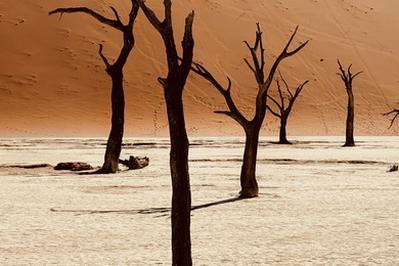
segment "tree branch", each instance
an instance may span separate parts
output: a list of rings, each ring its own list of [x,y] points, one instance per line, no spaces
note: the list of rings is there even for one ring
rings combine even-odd
[[[392,117],[391,122],[389,128],[389,129],[392,128],[392,127],[394,124],[396,120],[399,116],[399,109],[393,109],[392,111],[382,114],[385,116],[389,116],[393,114],[394,114],[393,119]]]
[[[252,71],[255,77],[257,76],[257,73],[255,69],[249,62],[245,57],[244,60],[244,61],[248,67],[251,71],[251,73]]]
[[[198,63],[192,62],[193,66],[191,68],[192,71],[205,79],[211,83],[222,95],[225,99],[225,101],[230,111],[217,111],[214,113],[221,113],[229,116],[235,120],[244,127],[250,122],[245,118],[239,110],[231,96],[231,87],[232,83],[230,78],[227,76],[228,81],[228,85],[226,89],[222,86],[206,68],[202,65]]]
[[[282,115],[276,112],[268,105],[267,106],[267,110],[269,110],[272,114],[273,115],[279,118],[283,117],[282,116]]]
[[[85,13],[91,16],[96,19],[100,22],[104,24],[108,25],[123,32],[125,27],[119,19],[115,20],[107,18],[100,14],[86,7],[73,7],[71,8],[58,8],[49,12],[49,15],[57,14],[72,13]]]
[[[347,90],[351,88],[353,80],[358,76],[364,72],[362,71],[360,71],[353,75],[351,71],[352,65],[351,63],[346,71],[345,71],[339,59],[337,59],[338,67],[339,65],[339,70],[340,72],[336,74],[340,76],[342,80],[345,84]]]
[[[172,20],[172,16],[171,15],[172,11],[171,10],[172,4],[171,0],[164,0],[164,4],[165,10],[164,8],[165,18],[163,22],[165,24],[171,24]]]
[[[273,102],[280,110],[283,109],[280,103],[268,94],[267,96],[270,100],[274,101]]]
[[[306,80],[306,81],[299,85],[296,89],[293,97],[290,99],[289,104],[286,110],[289,114],[290,113],[293,106],[296,100],[301,93],[303,89],[306,85],[307,84],[309,83],[309,80]]]
[[[144,0],[137,0],[138,3],[140,7],[143,11],[145,15],[152,25],[161,33],[163,30],[163,24],[158,18],[155,14],[154,11],[147,7]]]
[[[295,99],[299,96],[303,89],[306,85],[307,84],[309,83],[309,80],[307,80],[301,84],[297,87],[293,98],[295,102]]]
[[[183,56],[182,60],[181,67],[184,72],[188,74],[191,68],[193,57],[193,53],[194,41],[192,32],[194,17],[194,11],[193,11],[186,17],[185,24],[185,29],[182,44],[183,52]]]
[[[253,73],[259,85],[263,84],[264,82],[264,64],[265,66],[264,53],[265,51],[263,47],[262,33],[261,30],[260,25],[258,22],[257,25],[256,38],[253,46],[252,46],[246,41],[244,41],[244,42],[249,50],[252,57],[253,67],[246,58],[244,60],[250,69]],[[258,50],[260,50],[260,55],[258,55]]]
[[[284,112],[285,108],[285,101],[284,96],[282,92],[281,86],[279,81],[278,79],[276,80],[278,92],[281,103],[281,108]]]
[[[101,44],[99,44],[99,50],[98,52],[106,67],[108,70],[111,66],[111,65],[108,60],[103,53],[103,45]]]
[[[120,17],[116,9],[112,6],[110,6],[110,8],[114,14],[115,18],[117,22],[123,25],[123,24],[120,19]]]
[[[131,13],[130,11],[129,17],[129,21],[128,25],[131,27],[133,27],[133,25],[136,19],[139,12],[139,10],[140,8],[137,0],[131,0],[132,4]]]
[[[285,87],[288,92],[290,96],[290,98],[293,98],[293,93],[291,91],[287,82],[280,71],[278,71],[280,78],[283,82]]]
[[[292,42],[296,35],[299,28],[299,26],[297,26],[292,34],[283,50],[277,58],[271,68],[267,79],[265,83],[263,84],[261,92],[260,91],[261,95],[266,94],[271,84],[276,71],[280,63],[285,59],[294,55],[303,49],[309,42],[309,40],[308,40],[293,50],[289,52],[288,50]]]

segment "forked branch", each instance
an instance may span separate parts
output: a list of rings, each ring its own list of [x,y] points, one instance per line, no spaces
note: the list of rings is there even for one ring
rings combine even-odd
[[[308,80],[297,86],[294,93],[292,93],[289,87],[287,82],[284,78],[280,72],[279,73],[280,77],[276,80],[277,88],[279,97],[279,101],[275,99],[275,98],[268,94],[267,96],[277,107],[279,111],[275,111],[270,105],[267,105],[267,109],[275,116],[281,118],[284,116],[286,117],[289,115],[296,100],[301,93],[303,89],[309,81]],[[284,93],[281,85],[280,80],[282,80],[286,90],[288,94]]]
[[[99,44],[99,50],[98,52],[106,67],[106,69],[108,69],[112,66],[111,65],[108,60],[103,53],[103,45],[101,44]]]
[[[309,42],[309,40],[306,41],[298,46],[294,49],[290,51],[289,50],[290,47],[298,31],[299,27],[300,26],[297,26],[288,41],[284,48],[275,61],[270,70],[267,79],[263,85],[260,92],[261,96],[263,96],[268,90],[271,84],[276,71],[277,71],[279,64],[285,59],[294,55],[303,49]]]
[[[194,42],[193,38],[192,29],[194,18],[194,10],[186,17],[185,22],[185,29],[182,44],[183,51],[182,62],[179,66],[179,59],[178,53],[176,49],[174,37],[173,33],[172,16],[172,0],[163,0],[164,8],[164,18],[162,21],[156,16],[155,12],[148,7],[145,3],[145,0],[137,0],[138,4],[143,11],[145,15],[154,28],[159,32],[163,39],[166,49],[168,65],[169,70],[176,71],[179,67],[178,71],[182,71],[182,76],[188,75],[192,63]],[[161,84],[165,85],[166,78],[161,78],[157,80],[159,80]]]
[[[254,45],[252,46],[246,41],[244,41],[244,42],[249,50],[252,57],[253,67],[250,63],[245,57],[244,60],[245,62],[249,68],[253,73],[259,85],[264,83],[264,77],[265,55],[265,50],[263,46],[263,41],[261,28],[259,23],[257,23],[257,26],[256,37]]]
[[[393,115],[389,128],[393,128],[392,127],[394,124],[396,120],[399,116],[399,109],[393,109],[392,111],[382,114],[385,116],[389,116]]]
[[[351,88],[353,80],[359,75],[363,73],[363,71],[360,71],[354,74],[351,72],[352,64],[350,64],[347,70],[344,69],[339,59],[337,59],[338,67],[339,65],[339,71],[341,71],[337,73],[345,84],[347,90]]]

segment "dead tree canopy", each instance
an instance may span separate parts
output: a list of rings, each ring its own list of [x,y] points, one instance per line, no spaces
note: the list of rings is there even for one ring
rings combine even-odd
[[[224,97],[228,110],[224,111],[216,111],[216,113],[224,114],[232,118],[243,127],[246,135],[246,142],[240,178],[241,187],[240,196],[246,198],[254,197],[258,196],[258,186],[256,178],[256,162],[259,138],[260,131],[266,114],[267,106],[267,99],[268,91],[272,83],[275,74],[281,62],[290,57],[296,54],[300,51],[307,45],[309,41],[302,43],[292,50],[289,49],[298,31],[298,26],[294,31],[282,51],[277,57],[267,73],[265,70],[265,51],[263,43],[262,32],[258,22],[254,45],[250,45],[247,41],[244,42],[250,52],[251,60],[244,59],[245,63],[253,74],[258,88],[256,99],[255,114],[253,118],[249,120],[243,115],[234,101],[231,95],[231,91],[232,83],[230,77],[227,77],[228,85],[225,87],[218,82],[210,72],[203,65],[196,63],[193,64],[192,70],[196,73],[210,82],[220,93]]]
[[[344,70],[344,69],[340,61],[341,60],[337,60],[339,68],[339,72],[337,73],[341,78],[344,83],[345,87],[348,97],[347,118],[346,123],[346,141],[344,146],[348,147],[353,146],[355,146],[354,135],[354,120],[355,112],[354,108],[355,106],[354,102],[353,85],[352,86],[353,81],[356,77],[362,73],[362,71],[358,72],[354,74],[351,72],[352,64],[350,65],[349,66],[347,70]]]
[[[287,82],[284,78],[280,71],[279,74],[279,78],[276,79],[276,82],[278,94],[278,100],[270,95],[270,92],[267,97],[276,106],[277,110],[273,109],[269,103],[266,108],[271,112],[271,114],[280,119],[279,144],[291,144],[287,139],[287,134],[286,128],[289,116],[296,101],[298,97],[301,93],[306,85],[309,81],[308,80],[297,86],[294,92],[292,92]],[[286,90],[284,92],[282,88],[281,81]]]
[[[186,17],[184,33],[182,44],[183,55],[180,63],[173,32],[172,13],[172,0],[164,0],[164,19],[160,20],[150,8],[145,4],[144,0],[137,0],[140,6],[148,20],[161,36],[165,46],[168,69],[167,77],[160,77],[158,80],[164,88],[168,119],[171,145],[170,156],[170,165],[172,184],[172,261],[172,265],[181,265],[188,266],[192,265],[190,227],[191,197],[188,159],[189,143],[185,126],[185,121],[182,96],[186,81],[191,69],[194,45],[194,41],[192,33],[192,29],[194,18],[194,12],[192,12]]]
[[[106,71],[112,80],[112,88],[111,95],[112,109],[111,128],[107,142],[107,146],[104,158],[104,162],[102,168],[95,173],[102,173],[106,174],[110,173],[114,173],[118,171],[119,159],[121,151],[124,128],[125,103],[123,81],[123,69],[134,46],[135,41],[133,33],[133,27],[139,11],[139,6],[136,0],[131,0],[131,8],[127,24],[123,24],[117,11],[114,7],[110,7],[110,8],[115,18],[108,18],[87,7],[78,7],[58,8],[49,12],[49,15],[58,14],[62,15],[65,13],[84,13],[94,18],[101,23],[109,26],[119,31],[123,34],[123,45],[115,62],[111,63],[103,53],[103,45],[99,43],[99,48],[98,53],[105,65]]]
[[[336,74],[340,76],[345,85],[345,88],[348,93],[351,91],[352,91],[352,84],[354,79],[359,75],[363,73],[363,71],[360,71],[354,74],[353,74],[351,70],[352,68],[352,64],[350,64],[346,71],[345,69],[344,69],[339,59],[337,61],[339,68],[339,72]]]
[[[385,116],[389,116],[393,115],[392,116],[389,128],[393,128],[392,127],[394,124],[396,120],[399,116],[399,109],[393,109],[392,111],[382,114]]]

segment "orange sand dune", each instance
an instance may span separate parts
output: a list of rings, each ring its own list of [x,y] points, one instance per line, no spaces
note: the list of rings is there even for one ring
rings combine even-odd
[[[251,0],[204,0],[200,1],[184,0],[174,0],[174,10],[177,42],[180,42],[184,17],[192,9],[196,11],[195,29],[196,49],[195,58],[209,67],[224,82],[226,73],[233,78],[233,95],[245,113],[251,115],[256,88],[253,78],[241,58],[249,54],[241,41],[254,39],[255,22],[259,21],[263,27],[269,64],[282,47],[295,26],[301,26],[296,43],[310,38],[311,43],[300,55],[284,62],[281,69],[292,85],[307,79],[312,81],[300,99],[292,115],[288,129],[290,134],[320,134],[335,135],[344,133],[346,95],[336,71],[336,60],[339,56],[345,64],[354,63],[354,70],[362,70],[366,73],[355,81],[356,107],[356,134],[386,134],[396,132],[387,130],[388,120],[380,115],[395,105],[399,100],[399,78],[397,74],[399,67],[399,2],[395,0],[274,0],[267,1]],[[104,43],[104,53],[114,58],[122,42],[119,33],[84,15],[65,14],[60,21],[58,16],[49,17],[46,12],[57,7],[86,5],[107,15],[113,16],[108,7],[112,3],[124,16],[129,11],[130,1],[24,0],[17,1],[3,0],[0,4],[0,136],[106,136],[109,128],[110,104],[110,82],[97,52],[98,43]],[[155,78],[165,73],[165,58],[160,38],[141,13],[136,26],[137,45],[126,68],[126,90],[127,106],[126,135],[167,135],[167,127],[162,90]],[[206,82],[192,75],[185,91],[185,106],[188,130],[195,135],[241,134],[241,130],[234,122],[212,112],[225,109],[222,97]],[[276,134],[278,123],[273,117],[268,116],[264,135]],[[159,12],[162,0],[148,0],[149,4]]]

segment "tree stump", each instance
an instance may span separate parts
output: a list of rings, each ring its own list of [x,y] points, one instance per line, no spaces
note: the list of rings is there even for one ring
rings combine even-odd
[[[130,156],[128,160],[119,160],[119,163],[124,165],[130,169],[128,170],[135,170],[142,169],[148,166],[149,164],[149,158],[147,157],[140,157]]]

